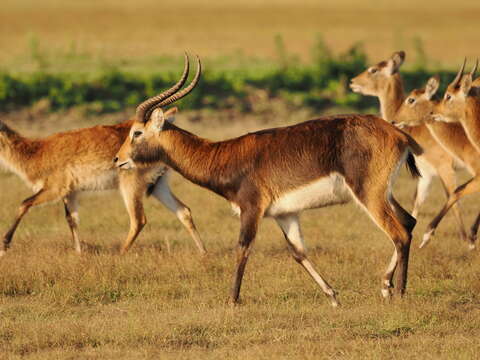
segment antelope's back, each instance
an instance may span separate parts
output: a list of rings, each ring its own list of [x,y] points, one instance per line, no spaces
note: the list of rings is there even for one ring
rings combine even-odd
[[[113,161],[116,152],[128,135],[132,123],[126,122],[118,125],[106,126],[98,126],[54,134],[43,139],[33,140],[37,145],[35,153],[31,155],[34,166],[29,170],[31,181],[43,180],[52,183],[56,183],[61,186],[75,187],[79,189],[105,189],[115,187],[118,181]]]
[[[408,142],[407,137],[399,130],[378,117],[371,115],[339,115],[323,117],[288,127],[266,130],[251,134],[258,151],[251,169],[261,178],[270,178],[277,188],[293,188],[333,173],[338,173],[348,179],[356,177],[366,177],[373,171],[390,171],[397,166],[398,161]]]
[[[42,155],[46,156],[58,166],[69,166],[82,165],[89,163],[111,162],[114,156],[128,135],[131,125],[129,122],[117,125],[105,126],[98,126],[55,134],[42,140]]]

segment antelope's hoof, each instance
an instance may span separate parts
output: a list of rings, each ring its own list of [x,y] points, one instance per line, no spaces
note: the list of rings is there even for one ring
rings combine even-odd
[[[340,306],[340,304],[336,298],[332,298],[330,299],[332,307],[336,308]]]
[[[332,289],[329,289],[328,293],[326,293],[327,297],[329,298],[330,302],[333,307],[337,307],[341,305],[340,304],[337,299],[336,297],[338,294],[337,292]]]
[[[239,306],[241,303],[239,299],[236,300],[232,298],[229,298],[226,302],[228,306],[232,307],[233,308]]]
[[[381,290],[381,294],[384,299],[388,299],[392,298],[393,293],[392,292],[392,288],[382,288]]]
[[[419,248],[423,248],[431,239],[432,235],[433,237],[434,230],[432,229],[424,234],[421,244],[420,243]]]
[[[469,235],[468,242],[469,240],[468,249],[470,250],[474,250],[476,247],[477,236],[475,235],[471,235],[470,237]]]

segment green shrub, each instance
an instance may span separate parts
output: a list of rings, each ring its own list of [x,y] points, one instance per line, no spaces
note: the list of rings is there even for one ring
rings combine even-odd
[[[375,103],[375,99],[352,93],[348,88],[349,79],[367,69],[368,61],[361,44],[356,44],[342,53],[333,54],[320,36],[312,50],[312,61],[306,64],[300,62],[297,57],[289,54],[281,37],[276,37],[277,61],[272,63],[257,61],[259,65],[249,69],[248,65],[239,68],[215,70],[206,70],[198,87],[178,104],[184,109],[212,108],[216,109],[229,108],[248,109],[247,96],[250,91],[257,89],[266,90],[270,96],[278,96],[299,106],[306,106],[321,110],[333,106],[353,108],[361,110],[371,108]],[[31,105],[42,99],[48,98],[52,111],[78,106],[83,106],[93,112],[111,112],[118,111],[127,106],[135,106],[146,98],[162,91],[176,82],[179,74],[171,72],[145,75],[125,72],[104,65],[100,71],[94,75],[75,73],[50,73],[41,66],[35,73],[16,75],[0,72],[0,111],[8,111],[13,109]],[[421,87],[432,74],[426,67],[427,60],[420,42],[417,42],[417,60],[414,69],[403,73],[407,88]],[[455,75],[451,72],[440,71],[443,87]]]

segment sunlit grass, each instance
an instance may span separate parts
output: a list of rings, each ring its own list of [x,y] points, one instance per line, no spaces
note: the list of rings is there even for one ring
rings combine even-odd
[[[416,230],[411,256],[408,294],[404,300],[385,303],[380,296],[380,277],[392,252],[392,244],[355,204],[305,212],[302,221],[311,259],[340,294],[341,308],[333,310],[322,292],[289,255],[281,233],[272,220],[267,219],[263,222],[245,275],[241,305],[233,309],[226,305],[234,268],[234,249],[238,233],[238,219],[232,216],[229,205],[217,196],[174,176],[172,186],[176,194],[191,207],[195,221],[210,252],[206,259],[199,256],[192,241],[174,216],[151,199],[145,200],[148,224],[129,253],[121,258],[117,253],[118,246],[125,238],[128,227],[128,219],[118,194],[114,192],[83,196],[80,208],[80,236],[87,245],[83,256],[75,256],[61,204],[52,204],[31,211],[20,226],[9,252],[0,262],[0,354],[13,358],[25,357],[39,359],[62,358],[174,358],[178,359],[207,358],[221,359],[230,358],[399,358],[426,359],[453,358],[474,359],[480,352],[480,292],[478,251],[471,252],[458,240],[453,218],[448,215],[438,230],[436,238],[423,250],[416,247],[427,222],[443,204],[443,194],[437,183],[423,210]],[[180,114],[177,124],[201,135],[219,139],[264,127],[307,120],[305,113],[281,115],[265,124],[249,117],[238,118],[232,125],[203,117],[202,122],[192,123]],[[4,232],[21,200],[31,193],[14,175],[0,173],[0,232]],[[410,209],[414,182],[403,172],[395,192],[401,203]],[[33,123],[28,132],[42,134],[85,123],[61,121],[45,128]],[[463,203],[467,223],[473,220],[477,210],[476,196]],[[18,123],[17,128],[26,128],[28,123]]]

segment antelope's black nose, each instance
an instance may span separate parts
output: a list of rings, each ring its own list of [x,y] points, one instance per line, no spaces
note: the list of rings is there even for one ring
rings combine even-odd
[[[115,157],[113,160],[114,163],[117,163],[119,159],[118,157]]]

